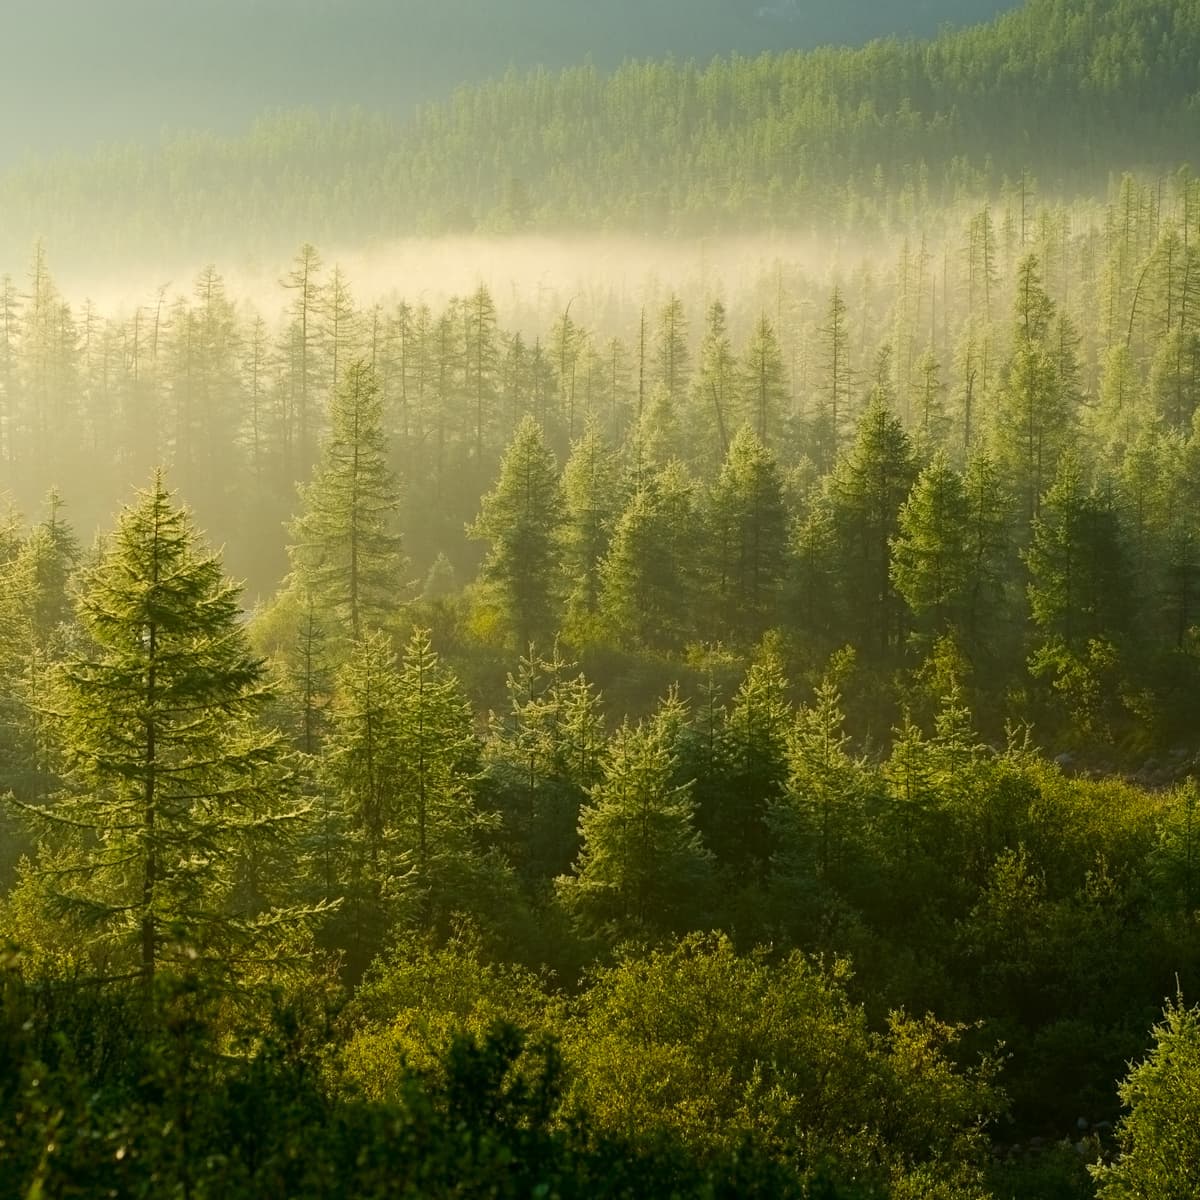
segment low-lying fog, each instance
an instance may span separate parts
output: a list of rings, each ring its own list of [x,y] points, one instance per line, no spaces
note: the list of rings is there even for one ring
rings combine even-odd
[[[358,307],[402,299],[438,310],[450,297],[466,295],[484,283],[504,314],[506,327],[541,333],[570,303],[572,318],[598,331],[614,330],[637,304],[653,305],[672,292],[683,297],[690,309],[715,297],[734,298],[765,287],[780,274],[820,280],[854,269],[869,248],[862,243],[846,244],[842,239],[782,234],[671,240],[622,235],[411,238],[368,248],[318,248],[323,265],[322,280],[327,283],[335,265],[341,268]],[[161,272],[158,278],[124,278],[72,273],[69,264],[56,264],[50,247],[50,269],[64,294],[75,304],[88,297],[104,314],[129,314],[140,305],[153,305],[164,286],[166,299],[189,294],[203,264]],[[213,260],[231,299],[249,304],[270,318],[293,298],[280,284],[292,265],[287,259],[238,267]]]

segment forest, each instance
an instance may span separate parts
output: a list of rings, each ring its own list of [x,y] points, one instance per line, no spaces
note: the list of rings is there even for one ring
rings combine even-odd
[[[5,0],[4,46],[13,48],[0,75],[0,109],[21,108],[21,119],[0,127],[0,164],[47,157],[58,150],[85,151],[96,142],[154,140],[166,129],[234,133],[265,110],[356,105],[400,118],[418,104],[443,100],[462,83],[502,74],[508,67],[561,69],[587,60],[608,71],[630,57],[707,61],[716,56],[860,43],[881,36],[933,36],[944,24],[968,25],[1015,6],[1018,0],[859,0],[854,6],[820,0],[595,0],[443,0],[207,0],[195,5],[132,0]],[[45,104],[29,104],[29,96],[37,89],[49,89]],[[218,92],[209,85],[215,69],[223,82]]]
[[[1064,198],[1093,197],[1124,171],[1171,171],[1195,155],[1200,12],[1185,0],[1030,0],[992,23],[944,33],[933,41],[891,38],[852,48],[693,60],[635,59],[610,72],[593,65],[510,72],[403,117],[370,108],[324,112],[295,106],[265,115],[241,136],[181,132],[156,144],[113,143],[95,150],[39,158],[0,173],[0,257],[12,263],[40,236],[73,264],[98,263],[111,272],[135,265],[171,279],[182,264],[199,268],[221,248],[274,261],[304,242],[337,247],[418,233],[612,230],[687,236],[764,227],[861,233],[903,227],[915,232],[942,207],[985,200],[1027,170]]]
[[[989,26],[861,49],[504,78],[427,111],[405,136],[428,142],[388,225],[376,223],[370,194],[328,250],[306,236],[253,266],[212,231],[229,222],[265,246],[304,211],[314,232],[332,227],[297,189],[270,233],[236,167],[265,159],[339,208],[338,168],[288,165],[284,142],[210,143],[226,202],[196,189],[185,154],[169,179],[201,219],[161,224],[134,157],[41,168],[78,221],[0,265],[0,1163],[0,1197],[795,1197],[799,1200],[1192,1200],[1200,1182],[1200,182],[1185,162],[1198,94],[1195,10],[1154,0],[1033,0]],[[386,271],[385,239],[458,195],[490,239],[536,261],[456,291]],[[759,186],[784,142],[762,132],[785,112],[814,154],[820,98],[871,87],[911,115],[905,138],[830,106],[819,209],[800,188]],[[65,283],[107,202],[123,213],[104,255],[153,227],[185,257],[208,242],[213,262],[168,285],[133,256],[98,303]],[[563,186],[505,186],[530,228],[494,224],[487,182],[454,174],[479,148],[552,166]],[[590,232],[581,280],[529,232],[546,223]],[[385,170],[352,119],[308,125],[366,171]],[[739,119],[710,127],[695,158],[671,104],[730,105]],[[884,145],[893,158],[860,197],[829,172],[863,170]],[[661,173],[663,209],[635,200],[637,156]],[[723,175],[746,189],[722,212],[693,188]],[[935,148],[962,188],[925,172]],[[979,168],[947,156],[964,137]]]

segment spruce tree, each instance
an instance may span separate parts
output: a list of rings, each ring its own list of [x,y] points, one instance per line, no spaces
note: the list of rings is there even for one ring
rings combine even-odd
[[[699,905],[697,894],[707,885],[712,863],[695,828],[689,786],[675,783],[676,759],[671,747],[670,732],[663,722],[653,720],[636,728],[626,721],[614,734],[605,760],[602,779],[590,791],[590,801],[580,816],[580,833],[584,843],[572,875],[557,880],[561,900],[591,928],[609,927],[622,934],[660,933],[685,930]]]
[[[721,810],[705,821],[706,828],[712,828],[712,848],[722,861],[741,870],[764,870],[771,856],[767,819],[770,808],[778,798],[787,776],[787,745],[795,714],[787,697],[787,682],[777,644],[769,638],[762,646],[731,703],[721,737],[727,784],[716,802]]]
[[[897,532],[901,506],[909,493],[916,475],[911,442],[879,390],[859,422],[855,443],[838,464],[831,487],[831,512],[840,552],[841,581],[844,604],[858,632],[859,645],[876,655],[883,655],[896,645],[903,621],[900,604],[891,579],[891,540]]]
[[[495,598],[509,642],[523,648],[536,641],[548,642],[556,631],[559,617],[560,570],[562,554],[560,532],[564,519],[562,491],[554,455],[546,445],[542,428],[532,416],[526,415],[502,461],[497,481],[492,491],[483,497],[479,516],[468,531],[471,537],[490,543],[481,577]]]
[[[970,587],[972,566],[967,538],[969,505],[961,477],[950,465],[945,452],[939,452],[917,479],[899,514],[898,531],[892,542],[892,578],[897,590],[927,632],[939,633],[961,620],[964,601]]]
[[[1103,486],[1088,488],[1075,456],[1067,453],[1062,458],[1052,487],[1047,491],[1034,524],[1032,541],[1025,557],[1030,574],[1029,599],[1032,619],[1047,641],[1059,643],[1072,653],[1083,650],[1089,640],[1121,635],[1127,615],[1128,576],[1116,502],[1111,490]]]
[[[716,300],[710,307],[703,339],[701,343],[698,368],[692,384],[690,435],[693,462],[706,469],[714,469],[727,454],[737,423],[735,409],[737,376],[736,362],[727,328],[726,306]]]
[[[563,535],[562,562],[567,595],[566,626],[577,636],[587,636],[599,620],[602,583],[601,567],[620,506],[616,460],[604,443],[595,424],[590,421],[584,435],[574,446],[563,473],[562,487],[566,513]]]
[[[758,321],[741,366],[741,408],[743,420],[753,429],[758,438],[765,446],[773,448],[779,445],[786,416],[787,390],[786,373],[776,332],[770,320],[764,314]]]
[[[732,643],[756,642],[774,621],[787,563],[788,527],[782,480],[774,458],[758,436],[745,426],[736,435],[719,476],[703,508],[701,521],[705,532],[705,585],[713,602],[714,636]]]
[[[1043,289],[1037,257],[1030,255],[1020,265],[1015,308],[1014,353],[1008,366],[995,414],[992,434],[995,458],[1005,473],[1007,486],[1017,499],[1020,511],[1028,522],[1036,516],[1042,496],[1053,480],[1058,460],[1068,442],[1076,415],[1069,402],[1067,372],[1052,335],[1056,307]]]
[[[695,626],[691,603],[694,593],[697,549],[693,483],[676,463],[649,478],[634,494],[617,522],[603,568],[602,609],[616,638],[630,645],[665,649],[681,646]]]
[[[252,656],[241,624],[238,590],[223,578],[219,559],[203,550],[187,512],[175,506],[160,474],[126,511],[81,584],[77,616],[89,641],[66,661],[59,674],[53,702],[66,772],[65,787],[52,804],[34,810],[50,834],[32,871],[35,886],[115,973],[129,971],[149,984],[160,969],[237,978],[270,961],[279,947],[279,932],[302,913],[272,907],[281,885],[269,875],[305,810],[290,802],[278,735],[262,727],[257,718],[268,696],[262,664]]]
[[[331,409],[331,429],[312,483],[301,486],[302,513],[290,524],[292,568],[296,584],[311,593],[324,613],[338,620],[353,638],[381,625],[399,604],[403,563],[400,537],[393,531],[398,502],[398,487],[387,465],[387,449],[378,387],[373,370],[361,361],[351,364],[337,390]]]

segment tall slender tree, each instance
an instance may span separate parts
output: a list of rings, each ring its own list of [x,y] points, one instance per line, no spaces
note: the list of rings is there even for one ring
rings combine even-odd
[[[304,914],[271,904],[281,889],[267,871],[273,854],[283,852],[305,809],[290,800],[278,736],[257,721],[268,694],[262,664],[251,655],[240,621],[238,591],[222,577],[220,561],[202,548],[187,512],[175,506],[160,473],[122,518],[81,587],[77,614],[89,640],[61,669],[54,703],[66,769],[66,785],[54,802],[35,811],[50,833],[38,861],[28,869],[52,911],[67,916],[110,970],[132,972],[149,985],[160,969],[242,978],[280,951],[277,934],[287,917],[299,922]]]
[[[388,467],[380,397],[374,372],[361,360],[349,366],[331,405],[331,427],[313,483],[301,486],[302,513],[290,524],[292,569],[297,583],[310,592],[324,611],[338,618],[354,638],[382,624],[399,603],[403,562],[400,537],[393,531],[399,503],[398,486]]]

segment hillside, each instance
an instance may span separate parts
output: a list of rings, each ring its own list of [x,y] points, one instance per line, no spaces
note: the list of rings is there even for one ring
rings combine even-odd
[[[616,0],[599,5],[589,0],[316,0],[203,0],[192,5],[143,0],[9,0],[4,7],[4,43],[10,50],[0,77],[0,111],[22,113],[0,129],[0,165],[23,155],[45,155],[120,138],[156,138],[164,127],[230,132],[241,130],[266,109],[358,105],[400,116],[417,103],[443,99],[458,85],[502,74],[509,66],[563,68],[588,58],[606,70],[633,56],[709,59],[715,55],[866,42],[872,37],[933,35],[943,23],[968,24],[1015,5],[1015,0],[923,0],[903,5],[877,0],[848,5],[829,0]]]
[[[306,238],[326,245],[448,230],[619,228],[658,233],[772,226],[881,225],[901,220],[915,206],[984,190],[1029,169],[1047,191],[1092,189],[1123,169],[1154,171],[1178,165],[1194,153],[1194,131],[1200,112],[1200,8],[1184,0],[1030,0],[1024,8],[972,29],[944,33],[932,41],[882,40],[861,48],[719,59],[706,66],[670,61],[627,63],[610,74],[594,66],[506,75],[401,119],[355,110],[330,117],[303,110],[269,117],[241,137],[185,136],[153,149],[128,147],[21,168],[0,178],[0,208],[6,215],[0,254],[10,264],[41,234],[59,257],[155,261],[165,255],[277,254]]]

